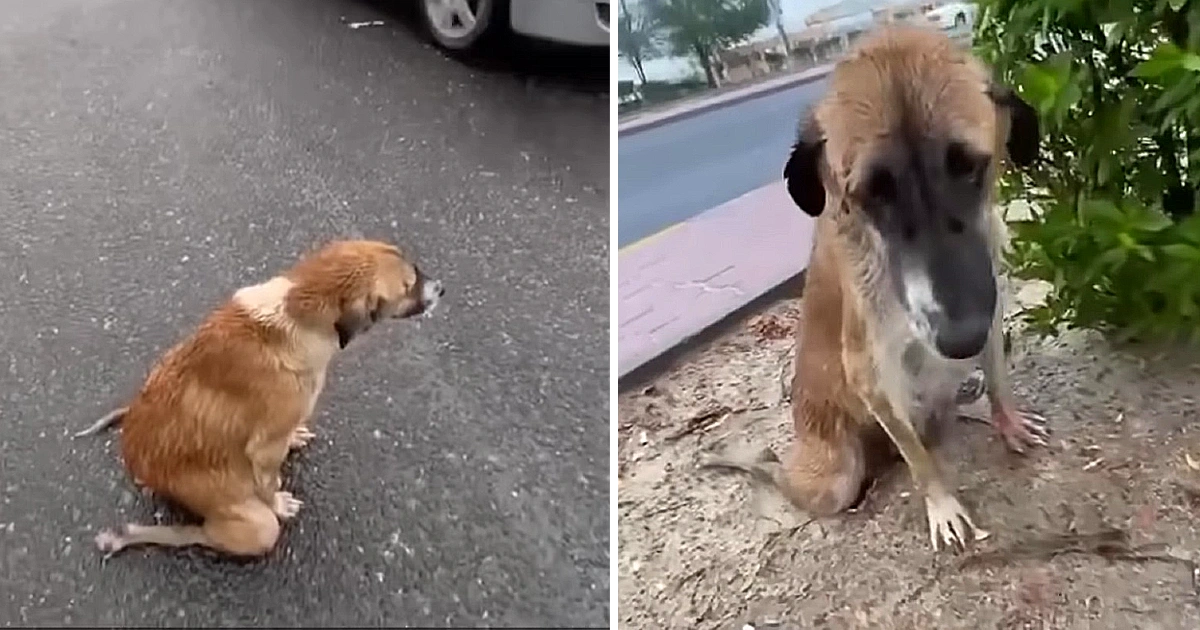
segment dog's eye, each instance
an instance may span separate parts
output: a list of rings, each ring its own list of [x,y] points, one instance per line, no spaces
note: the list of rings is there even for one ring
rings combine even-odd
[[[947,172],[953,179],[960,180],[964,179],[976,184],[982,183],[983,178],[990,164],[990,156],[980,154],[960,143],[954,142],[947,147],[945,161]]]
[[[890,170],[883,168],[874,168],[870,174],[866,183],[866,192],[869,197],[874,200],[887,203],[894,201],[897,195],[897,182]]]

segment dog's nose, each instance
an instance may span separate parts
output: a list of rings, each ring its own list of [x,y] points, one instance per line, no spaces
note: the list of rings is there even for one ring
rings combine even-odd
[[[440,280],[426,279],[423,284],[422,294],[421,299],[427,303],[435,302],[441,298],[445,292],[444,285]]]
[[[947,358],[956,360],[965,359],[977,356],[982,350],[990,335],[992,318],[980,315],[965,317],[958,321],[943,321],[936,326],[935,345],[939,353]]]

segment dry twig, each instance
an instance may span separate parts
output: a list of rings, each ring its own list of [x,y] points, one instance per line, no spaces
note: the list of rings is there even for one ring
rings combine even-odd
[[[725,417],[733,412],[728,406],[722,406],[717,408],[704,411],[687,419],[683,427],[665,436],[663,440],[669,442],[673,442],[691,434],[716,425]]]
[[[1182,565],[1188,568],[1192,592],[1200,598],[1200,587],[1197,563],[1189,559],[1162,553],[1148,553],[1165,547],[1160,543],[1132,546],[1128,531],[1116,528],[1088,534],[1065,533],[1028,541],[1022,541],[1005,549],[977,554],[964,558],[959,564],[960,568],[1007,564],[1020,560],[1035,559],[1047,561],[1062,555],[1096,555],[1112,562],[1120,561],[1140,563],[1157,562]]]

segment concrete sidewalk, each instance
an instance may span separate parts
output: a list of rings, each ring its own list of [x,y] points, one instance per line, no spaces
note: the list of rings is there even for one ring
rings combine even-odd
[[[750,192],[618,252],[618,377],[625,375],[711,325],[805,269],[812,249],[813,220],[794,205],[781,181]]]
[[[812,250],[813,220],[797,208],[786,192],[782,180],[750,192],[625,247],[618,252],[618,377],[625,375],[725,317],[804,270]],[[827,76],[834,66],[827,65],[763,82],[633,119],[618,125],[618,137],[631,134],[784,90]]]
[[[745,100],[768,95],[825,77],[832,71],[833,64],[828,64],[800,72],[789,74],[710,97],[682,102],[677,106],[635,117],[627,121],[618,123],[618,137],[670,123],[679,119],[697,115],[717,108],[729,106]]]

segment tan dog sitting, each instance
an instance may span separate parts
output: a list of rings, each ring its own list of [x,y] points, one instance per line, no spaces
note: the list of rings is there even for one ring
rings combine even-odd
[[[122,453],[126,469],[135,480],[153,493],[177,503],[202,519],[201,525],[172,526],[127,524],[120,532],[106,530],[95,536],[98,548],[111,554],[133,544],[174,546],[201,545],[239,556],[263,555],[273,548],[280,533],[280,520],[294,516],[302,503],[281,488],[281,466],[290,449],[302,446],[313,436],[307,425],[325,381],[328,364],[339,349],[381,319],[410,317],[430,311],[444,293],[441,282],[427,278],[394,246],[374,241],[339,241],[326,245],[282,274],[261,284],[240,289],[208,317],[191,336],[172,348],[157,362],[136,398],[128,406],[111,413],[78,435],[87,435],[120,421]]]
[[[822,516],[845,511],[860,498],[867,481],[889,458],[894,451],[906,462],[917,490],[923,494],[933,548],[957,546],[986,537],[956,496],[955,487],[926,446],[939,425],[955,419],[964,381],[980,366],[995,429],[1012,451],[1045,444],[1050,431],[1043,416],[1018,407],[1004,354],[1002,272],[1005,227],[994,201],[996,175],[1006,164],[1027,165],[1037,159],[1039,143],[1038,113],[1007,87],[994,81],[987,66],[939,32],[930,28],[887,27],[866,37],[832,70],[828,92],[805,117],[784,169],[787,189],[795,204],[816,219],[814,252],[806,275],[792,389],[793,444],[783,460],[737,461],[717,458],[705,465],[746,471],[779,487],[795,505]]]

